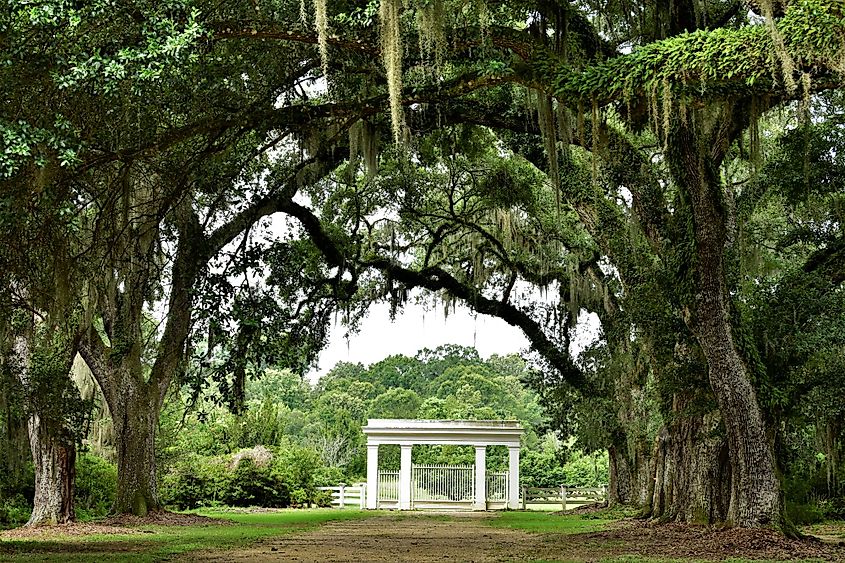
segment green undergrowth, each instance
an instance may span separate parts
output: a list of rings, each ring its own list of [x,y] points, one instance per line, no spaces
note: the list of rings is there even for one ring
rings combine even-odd
[[[488,521],[491,526],[519,529],[539,533],[566,534],[575,534],[599,531],[618,518],[605,518],[581,515],[525,511],[509,511],[501,513],[498,517]]]
[[[177,555],[204,550],[220,550],[246,546],[265,538],[310,530],[326,522],[370,517],[377,513],[354,510],[315,509],[311,510],[289,510],[251,513],[216,510],[202,510],[194,512],[202,515],[229,520],[235,525],[159,526],[141,526],[142,534],[134,533],[111,535],[90,535],[82,537],[55,535],[36,540],[0,540],[0,561],[88,561],[92,560],[146,562],[159,561]]]

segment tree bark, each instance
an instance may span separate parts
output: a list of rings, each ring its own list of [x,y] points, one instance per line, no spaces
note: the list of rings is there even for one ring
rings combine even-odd
[[[115,396],[119,404],[109,404],[113,417],[115,430],[118,474],[119,476],[114,508],[115,514],[130,513],[141,516],[161,510],[161,506],[158,495],[156,473],[155,440],[159,418],[159,398],[154,386],[128,384],[118,390]]]
[[[731,324],[730,304],[725,275],[725,248],[728,243],[728,213],[724,207],[718,168],[730,137],[731,117],[720,115],[708,133],[704,124],[715,122],[702,111],[691,122],[699,122],[694,133],[691,125],[676,126],[676,132],[670,140],[670,165],[681,188],[689,195],[694,226],[695,248],[695,293],[687,323],[698,341],[708,363],[708,376],[725,426],[733,475],[731,500],[726,522],[743,527],[782,526],[782,507],[779,481],[776,474],[774,458],[765,428],[764,422],[746,366],[737,349]]]
[[[643,441],[638,439],[631,444],[625,443],[615,444],[608,448],[609,458],[609,476],[608,501],[610,506],[621,505],[637,507],[648,511],[650,506],[653,492],[654,470],[654,463],[651,455],[650,446],[646,447]]]
[[[180,369],[189,330],[193,299],[192,290],[200,269],[210,259],[198,219],[186,199],[177,209],[178,241],[172,276],[172,286],[165,325],[148,378],[144,374],[142,327],[144,320],[143,306],[149,286],[150,270],[141,268],[121,292],[112,286],[111,307],[104,307],[104,319],[108,321],[107,342],[91,327],[81,343],[79,351],[100,387],[113,419],[118,470],[117,491],[113,513],[130,513],[141,516],[161,510],[157,487],[155,444],[161,407],[172,380]]]
[[[75,520],[75,515],[73,502],[74,496],[76,449],[75,444],[65,442],[57,437],[54,429],[37,414],[31,414],[28,421],[28,432],[35,473],[35,489],[33,510],[27,526],[64,524]]]
[[[72,432],[64,425],[64,420],[49,408],[45,408],[45,398],[30,396],[27,407],[27,434],[33,461],[35,479],[33,509],[26,526],[51,525],[67,523],[75,520],[74,499],[76,448]],[[54,342],[49,339],[45,342],[38,341],[36,326],[37,322],[33,317],[31,325],[14,337],[13,356],[10,360],[10,366],[28,394],[33,386],[53,390],[67,382],[52,380],[41,381],[41,377],[61,377],[61,369],[64,362],[66,368],[64,372],[69,379],[70,365],[75,354],[75,343],[71,344],[60,338]],[[58,346],[58,372],[34,371],[34,365],[41,365],[34,360],[35,355],[43,353],[49,356],[54,346]]]
[[[611,507],[618,505],[627,505],[633,503],[631,470],[625,455],[615,446],[608,447],[609,467],[608,504]]]
[[[143,378],[140,354],[130,352],[118,363],[112,363],[104,347],[95,335],[83,341],[80,347],[80,353],[100,386],[113,420],[118,471],[117,490],[113,510],[115,514],[129,513],[141,516],[161,510],[157,487],[155,441],[163,395],[156,380]]]
[[[719,413],[695,414],[682,415],[685,399],[676,396],[674,410],[678,415],[659,434],[655,444],[654,490],[652,496],[652,517],[672,521],[702,524],[724,522],[727,517],[730,498],[732,476],[726,440],[719,432]]]

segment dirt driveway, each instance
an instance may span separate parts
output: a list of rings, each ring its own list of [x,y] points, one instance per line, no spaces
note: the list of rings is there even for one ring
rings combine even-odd
[[[314,531],[271,539],[255,547],[211,554],[200,559],[206,561],[287,561],[388,562],[403,561],[426,562],[442,561],[485,562],[536,560],[538,556],[532,546],[542,542],[538,536],[516,530],[490,527],[481,520],[495,516],[488,513],[460,513],[446,517],[434,515],[387,515],[364,519],[329,523]],[[200,560],[195,552],[190,559]]]
[[[447,516],[411,513],[380,515],[365,519],[328,523],[312,531],[271,538],[253,547],[221,552],[190,553],[190,561],[241,562],[277,561],[312,562],[318,561],[349,562],[467,562],[558,561],[592,562],[620,557],[655,558],[697,561],[718,561],[737,558],[776,561],[810,560],[845,562],[845,547],[812,540],[792,540],[772,531],[732,529],[725,530],[677,524],[658,524],[636,521],[619,521],[603,531],[569,535],[557,534],[535,534],[508,528],[492,527],[484,520],[497,517],[491,513],[451,513]]]

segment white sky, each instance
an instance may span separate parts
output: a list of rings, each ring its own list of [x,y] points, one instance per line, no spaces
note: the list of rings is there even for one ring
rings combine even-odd
[[[328,347],[320,354],[318,368],[308,374],[309,381],[314,382],[334,367],[340,361],[369,365],[392,355],[401,354],[412,357],[423,348],[433,349],[442,344],[454,344],[475,347],[483,359],[495,354],[503,355],[524,353],[530,346],[522,331],[497,318],[474,314],[466,307],[458,303],[446,318],[442,304],[431,309],[410,301],[391,323],[388,304],[378,304],[371,307],[368,316],[362,321],[360,331],[346,339],[347,328],[338,321],[332,326]],[[576,354],[599,336],[599,325],[596,315],[582,315],[582,320],[576,329],[572,350]]]
[[[368,316],[362,321],[360,330],[346,339],[347,328],[338,321],[332,326],[329,344],[319,357],[319,367],[307,376],[313,382],[341,361],[369,365],[395,354],[413,356],[424,347],[432,349],[443,344],[454,344],[475,347],[483,358],[496,354],[520,353],[528,348],[528,342],[521,331],[496,318],[474,314],[467,308],[459,304],[446,318],[442,305],[431,309],[410,301],[397,315],[394,321],[390,321],[390,307],[385,302],[371,306]]]

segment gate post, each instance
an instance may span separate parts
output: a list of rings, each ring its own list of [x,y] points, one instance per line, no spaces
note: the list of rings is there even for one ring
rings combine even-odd
[[[412,470],[412,445],[403,443],[400,447],[400,462],[399,485],[399,501],[398,506],[399,510],[411,510]]]
[[[473,508],[476,510],[487,510],[486,476],[486,446],[482,445],[475,445],[475,496]]]
[[[378,444],[367,444],[367,476],[366,499],[366,509],[376,509],[378,504],[378,493],[379,489],[378,482]]]
[[[520,447],[509,446],[509,458],[508,491],[507,506],[510,510],[519,508],[519,484],[520,480],[519,475],[519,463]]]

